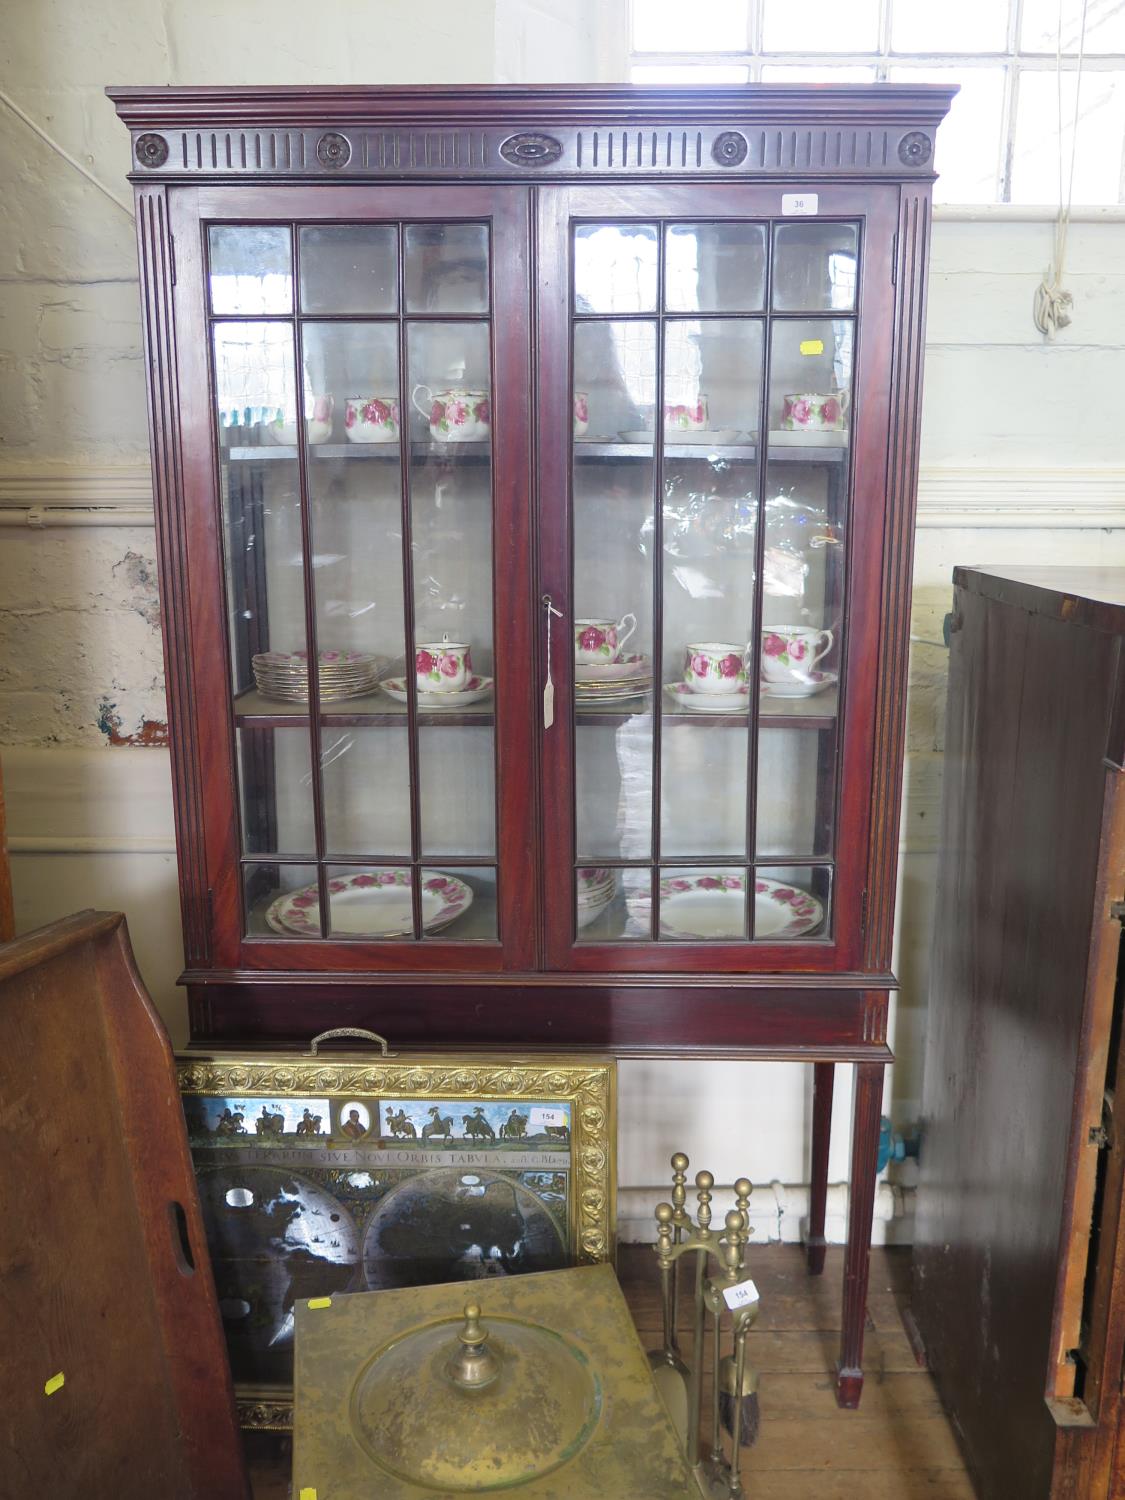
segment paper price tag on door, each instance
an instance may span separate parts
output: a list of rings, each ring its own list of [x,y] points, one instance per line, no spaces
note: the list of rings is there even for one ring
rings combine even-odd
[[[560,1127],[566,1125],[566,1114],[563,1109],[537,1106],[531,1108],[529,1118],[529,1126],[532,1131],[549,1127]]]
[[[760,1300],[759,1293],[753,1280],[748,1280],[724,1289],[723,1296],[728,1308],[734,1311],[744,1308]]]
[[[791,193],[782,195],[782,216],[814,216],[818,214],[818,193]]]

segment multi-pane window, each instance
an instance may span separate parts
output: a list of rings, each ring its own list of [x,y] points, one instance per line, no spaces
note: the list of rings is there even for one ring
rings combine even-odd
[[[631,75],[633,82],[932,82],[960,84],[960,92],[938,136],[936,200],[949,203],[1056,204],[1060,194],[1060,155],[1065,179],[1071,163],[1077,91],[1077,133],[1072,200],[1075,205],[1125,204],[1125,0],[1085,0],[1085,35],[1082,0],[1026,0],[945,0],[940,6],[909,0],[699,0],[631,0]]]

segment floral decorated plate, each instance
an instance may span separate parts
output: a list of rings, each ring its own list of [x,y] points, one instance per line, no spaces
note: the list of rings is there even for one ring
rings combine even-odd
[[[715,873],[705,875],[668,877],[660,881],[660,935],[680,939],[739,939],[743,933],[746,875]],[[812,931],[822,923],[825,912],[820,901],[799,887],[759,876],[755,880],[755,939],[760,940],[797,938]]]
[[[763,680],[761,684],[762,696],[786,698],[801,698],[815,695],[835,685],[838,680],[838,673],[814,669],[806,678],[784,682],[767,681]]]
[[[464,689],[445,693],[417,693],[417,707],[426,711],[461,708],[481,700],[491,693],[494,685],[494,678],[486,676],[473,675]],[[380,687],[394,700],[403,703],[408,703],[407,683],[405,677],[391,677],[380,683]]]
[[[721,714],[747,713],[750,695],[748,685],[741,685],[737,691],[721,694],[698,693],[682,680],[674,683],[665,684],[664,690],[669,694],[679,707],[694,712]]]
[[[411,870],[404,868],[380,868],[329,879],[330,934],[337,937],[358,936],[384,938],[404,937],[412,935]],[[422,928],[429,933],[445,927],[462,915],[472,903],[473,892],[462,880],[439,871],[422,870]],[[314,885],[279,896],[266,911],[266,922],[276,933],[320,937],[319,889]]]
[[[642,653],[625,653],[616,661],[605,663],[575,663],[575,681],[582,682],[599,683],[632,678],[647,678],[651,673],[651,662],[649,657]]]

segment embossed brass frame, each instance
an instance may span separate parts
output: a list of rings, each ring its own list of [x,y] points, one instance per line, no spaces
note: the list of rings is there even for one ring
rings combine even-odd
[[[610,1058],[547,1054],[532,1058],[503,1058],[487,1054],[411,1055],[375,1059],[350,1050],[325,1053],[181,1053],[176,1060],[181,1095],[222,1096],[232,1094],[298,1098],[308,1096],[336,1098],[379,1095],[428,1103],[468,1098],[490,1101],[527,1099],[565,1102],[571,1106],[571,1185],[568,1210],[568,1243],[575,1266],[611,1261],[615,1253],[616,1158],[616,1063]],[[282,1387],[236,1384],[240,1425],[247,1430],[291,1430],[293,1395]]]

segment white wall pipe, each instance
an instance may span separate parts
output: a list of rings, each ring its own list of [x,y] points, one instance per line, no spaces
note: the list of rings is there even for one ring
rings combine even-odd
[[[75,509],[59,507],[25,507],[9,506],[0,508],[0,528],[12,528],[37,530],[59,527],[153,527],[155,522],[152,508],[106,507],[102,509]]]

